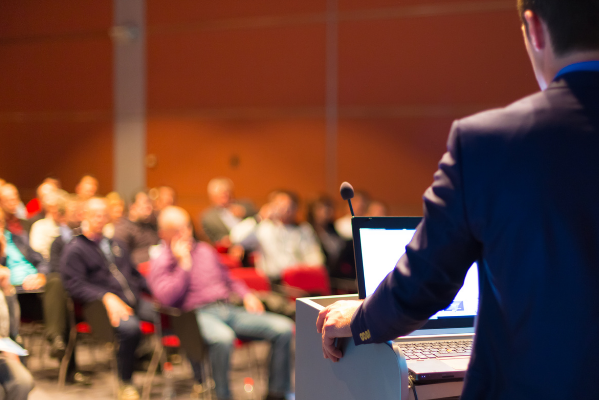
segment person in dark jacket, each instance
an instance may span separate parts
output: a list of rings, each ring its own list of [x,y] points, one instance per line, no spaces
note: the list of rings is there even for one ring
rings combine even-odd
[[[139,192],[134,196],[134,200],[130,206],[127,218],[121,218],[115,225],[115,230],[113,238],[122,242],[130,254],[133,262],[136,265],[150,260],[150,256],[149,251],[151,247],[159,243],[159,238],[157,233],[157,229],[153,220],[153,211],[152,204],[148,196],[145,192]]]
[[[595,0],[519,0],[519,7],[525,44],[541,91],[504,108],[489,111],[456,121],[452,127],[446,152],[441,160],[432,185],[424,194],[424,216],[404,254],[373,294],[363,302],[339,302],[320,311],[316,327],[322,334],[324,356],[336,362],[343,354],[334,344],[335,338],[352,336],[355,344],[381,343],[418,329],[434,314],[450,304],[462,285],[470,265],[477,259],[480,290],[480,301],[474,345],[461,400],[488,399],[506,400],[529,399],[597,399],[597,382],[592,377],[598,376],[599,332],[599,210],[596,206],[599,190],[596,180],[599,175],[599,3]]]
[[[82,215],[82,203],[76,196],[70,195],[65,204],[58,208],[58,217],[57,222],[60,234],[52,243],[50,250],[50,271],[48,275],[43,303],[44,319],[46,330],[46,338],[51,343],[50,356],[59,360],[64,356],[70,327],[68,327],[67,293],[64,287],[60,273],[60,261],[64,248],[79,231]],[[89,376],[77,371],[75,349],[74,349],[67,370],[67,382],[85,384],[91,384]]]
[[[61,273],[65,288],[74,299],[84,304],[100,300],[104,305],[111,323],[115,329],[119,346],[117,361],[122,386],[119,395],[120,399],[136,399],[140,396],[131,381],[135,359],[135,351],[141,339],[140,320],[153,321],[154,315],[152,304],[140,298],[142,291],[148,291],[145,279],[141,276],[132,263],[126,246],[117,240],[108,240],[102,234],[102,229],[108,221],[108,207],[105,199],[93,197],[86,202],[84,208],[84,217],[81,228],[82,234],[73,238],[66,246],[61,261]]]

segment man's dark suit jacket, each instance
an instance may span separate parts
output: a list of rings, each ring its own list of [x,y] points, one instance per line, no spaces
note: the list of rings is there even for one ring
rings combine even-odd
[[[386,341],[418,329],[434,313],[448,306],[461,286],[469,266],[477,259],[485,260],[479,267],[480,299],[475,342],[462,399],[594,399],[599,397],[599,210],[599,72],[581,71],[564,75],[543,92],[530,96],[503,109],[489,111],[454,122],[448,141],[448,150],[441,160],[432,185],[424,194],[424,217],[404,255],[376,292],[359,308],[352,321],[352,333],[356,344]]]

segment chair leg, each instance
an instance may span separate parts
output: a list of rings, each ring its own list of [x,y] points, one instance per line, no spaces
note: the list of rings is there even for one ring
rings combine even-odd
[[[67,367],[76,344],[77,331],[75,326],[72,326],[69,335],[69,339],[65,353],[60,363],[58,384],[59,390],[63,390],[66,382]]]
[[[120,386],[120,382],[118,374],[118,369],[117,352],[118,344],[114,343],[108,343],[107,346],[111,355],[111,359],[110,361],[112,372],[113,378],[113,382],[114,398],[118,398]]]
[[[159,339],[156,342],[156,346],[145,378],[142,393],[141,400],[149,400],[151,392],[152,383],[156,373],[158,365],[162,355],[163,349]]]

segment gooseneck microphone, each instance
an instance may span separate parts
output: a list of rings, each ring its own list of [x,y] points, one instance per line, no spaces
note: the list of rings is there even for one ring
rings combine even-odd
[[[355,217],[352,205],[351,200],[354,196],[354,190],[351,184],[347,182],[343,182],[340,187],[340,194],[343,199],[348,201],[350,210],[352,217]]]

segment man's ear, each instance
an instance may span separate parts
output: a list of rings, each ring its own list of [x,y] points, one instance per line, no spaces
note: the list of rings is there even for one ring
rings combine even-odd
[[[547,45],[547,41],[545,35],[546,33],[544,25],[542,21],[539,16],[530,10],[526,10],[523,14],[526,28],[526,32],[529,41],[535,52],[541,51],[545,49]]]

